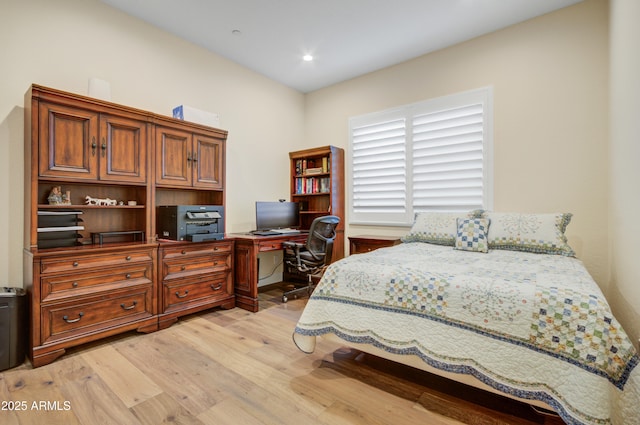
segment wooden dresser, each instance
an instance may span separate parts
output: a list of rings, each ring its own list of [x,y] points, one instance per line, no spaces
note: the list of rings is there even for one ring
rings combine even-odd
[[[163,205],[224,205],[226,131],[188,122],[117,104],[33,84],[25,95],[25,202],[24,275],[31,302],[31,328],[28,353],[34,367],[46,364],[63,354],[67,348],[130,330],[150,332],[169,325],[182,315],[212,307],[234,308],[232,240],[193,243],[163,244],[156,241],[156,208]]]
[[[160,302],[159,323],[160,329],[169,326],[176,321],[178,317],[216,306],[227,308],[235,308],[235,300],[233,280],[233,258],[234,240],[222,240],[214,242],[184,243],[160,243],[159,270],[158,274],[161,278],[160,289]]]

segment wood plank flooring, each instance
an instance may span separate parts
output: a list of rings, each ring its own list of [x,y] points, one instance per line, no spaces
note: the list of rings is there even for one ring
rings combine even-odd
[[[0,373],[0,423],[5,425],[106,424],[214,424],[219,425],[300,424],[423,424],[444,425],[467,424],[498,425],[563,424],[558,418],[539,414],[526,405],[450,382],[426,373],[371,356],[336,347],[320,340],[315,353],[310,355],[300,352],[291,341],[292,330],[307,299],[294,299],[285,304],[281,303],[281,290],[276,287],[261,293],[260,312],[253,314],[240,309],[214,310],[184,318],[170,328],[150,334],[130,333],[72,350],[52,364],[34,369],[28,364]]]

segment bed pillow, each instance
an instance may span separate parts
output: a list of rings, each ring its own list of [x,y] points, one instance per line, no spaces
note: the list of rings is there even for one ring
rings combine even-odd
[[[419,212],[415,214],[414,223],[408,234],[401,238],[402,242],[422,242],[441,245],[454,246],[457,232],[457,218],[470,218],[471,216],[465,213],[455,212]]]
[[[490,220],[486,218],[457,218],[457,230],[454,248],[460,250],[487,253],[488,251],[488,236]]]
[[[486,212],[482,216],[491,220],[491,229],[489,233],[489,248],[510,250],[569,256],[575,256],[573,249],[568,245],[565,230],[573,216],[569,213],[534,214]]]

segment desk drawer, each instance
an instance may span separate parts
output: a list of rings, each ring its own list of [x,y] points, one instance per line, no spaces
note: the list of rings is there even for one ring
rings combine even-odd
[[[168,279],[181,278],[186,276],[228,271],[231,267],[231,254],[227,255],[216,255],[190,256],[183,258],[163,261],[163,278]]]
[[[185,304],[188,304],[201,301],[210,302],[220,299],[226,298],[234,293],[229,273],[214,274],[206,279],[200,278],[193,280],[187,279],[163,284],[163,296],[164,312],[169,312],[173,310],[186,308]]]
[[[284,249],[282,248],[283,241],[275,240],[277,241],[268,241],[260,242],[259,245],[259,251],[263,252],[268,251],[280,250]]]
[[[100,267],[100,268],[118,266],[118,267],[134,263],[146,262],[153,263],[152,251],[140,252],[129,252],[125,251],[118,253],[111,253],[107,254],[70,256],[50,258],[46,258],[41,261],[41,273],[43,274],[83,270]]]
[[[136,265],[129,265],[123,268],[111,269],[90,272],[71,274],[67,274],[43,277],[41,280],[41,298],[43,302],[52,301],[74,296],[94,294],[103,291],[108,291],[121,288],[143,284],[152,284],[153,280],[153,268],[151,264],[140,264]]]
[[[196,256],[218,254],[230,254],[232,251],[233,242],[217,242],[214,244],[194,243],[190,245],[185,245],[178,247],[163,247],[163,259],[167,260],[170,259],[182,258]]]
[[[96,297],[49,305],[41,307],[41,339],[44,344],[67,338],[75,338],[84,334],[88,334],[123,325],[132,321],[150,317],[154,314],[153,301],[153,286],[149,284],[116,293],[111,293],[108,297]]]

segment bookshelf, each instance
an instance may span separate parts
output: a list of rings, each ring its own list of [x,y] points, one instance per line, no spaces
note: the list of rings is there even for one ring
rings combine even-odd
[[[344,206],[345,202],[344,187],[344,150],[334,146],[323,146],[289,153],[291,168],[291,200],[300,204],[300,225],[303,230],[308,229],[315,218],[325,215],[334,215],[340,217],[341,221],[337,229],[337,234],[334,243],[332,262],[344,257]]]

